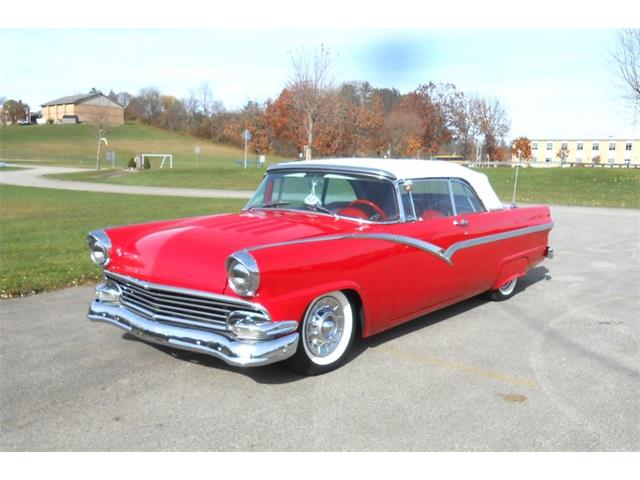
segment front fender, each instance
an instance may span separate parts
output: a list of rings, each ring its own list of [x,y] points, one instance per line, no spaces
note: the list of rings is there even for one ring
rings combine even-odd
[[[357,293],[361,301],[366,320],[363,329],[363,336],[368,336],[383,330],[389,326],[393,306],[396,270],[393,259],[397,249],[403,247],[390,243],[376,240],[345,239],[320,245],[316,244],[295,244],[281,247],[256,250],[252,252],[260,268],[261,284],[258,293],[254,299],[270,311],[274,320],[289,319],[302,319],[306,309],[313,300],[322,294],[337,290],[351,290]]]

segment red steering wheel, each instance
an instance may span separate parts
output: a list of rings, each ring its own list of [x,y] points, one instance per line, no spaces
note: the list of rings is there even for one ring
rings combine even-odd
[[[382,209],[374,203],[368,200],[364,199],[357,199],[349,203],[348,207],[353,207],[366,206],[374,210],[378,214],[380,219],[385,219],[386,215]]]

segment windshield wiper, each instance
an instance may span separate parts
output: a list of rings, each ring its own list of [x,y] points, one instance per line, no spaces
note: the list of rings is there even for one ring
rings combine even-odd
[[[313,203],[308,203],[304,202],[303,205],[310,208],[327,213],[331,215],[335,218],[337,219],[338,215],[334,212],[318,203],[312,204]]]
[[[282,206],[290,205],[290,202],[286,201],[274,201],[276,202],[267,203],[259,205],[255,205],[248,208],[248,210],[254,209],[257,208],[272,208]]]

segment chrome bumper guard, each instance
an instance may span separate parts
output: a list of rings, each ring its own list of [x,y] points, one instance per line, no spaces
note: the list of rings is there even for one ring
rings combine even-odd
[[[296,331],[297,322],[270,322],[269,326],[265,325],[266,332],[261,339],[240,339],[230,333],[228,335],[181,326],[174,326],[145,318],[116,303],[109,303],[93,300],[87,316],[90,320],[108,323],[116,326],[145,341],[184,350],[210,355],[222,360],[230,365],[239,367],[260,366],[282,361],[295,354],[300,336]]]

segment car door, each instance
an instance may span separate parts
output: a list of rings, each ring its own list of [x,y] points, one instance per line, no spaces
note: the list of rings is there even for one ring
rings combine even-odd
[[[465,279],[460,285],[461,295],[465,297],[469,297],[488,289],[492,284],[497,261],[495,249],[492,245],[475,245],[473,241],[486,238],[495,232],[496,222],[492,217],[496,214],[487,211],[474,190],[467,182],[461,179],[453,178],[449,182],[455,214],[454,221],[462,236],[462,241],[456,244],[448,253],[449,258],[457,270]]]
[[[448,179],[426,179],[413,181],[410,192],[402,192],[405,211],[411,221],[396,224],[391,227],[398,240],[407,243],[395,263],[397,273],[396,278],[393,323],[399,323],[405,320],[448,303],[452,303],[462,295],[465,290],[463,270],[447,261],[442,254],[450,245],[464,240],[465,229],[456,213],[453,203]],[[411,245],[412,240],[416,241]]]

